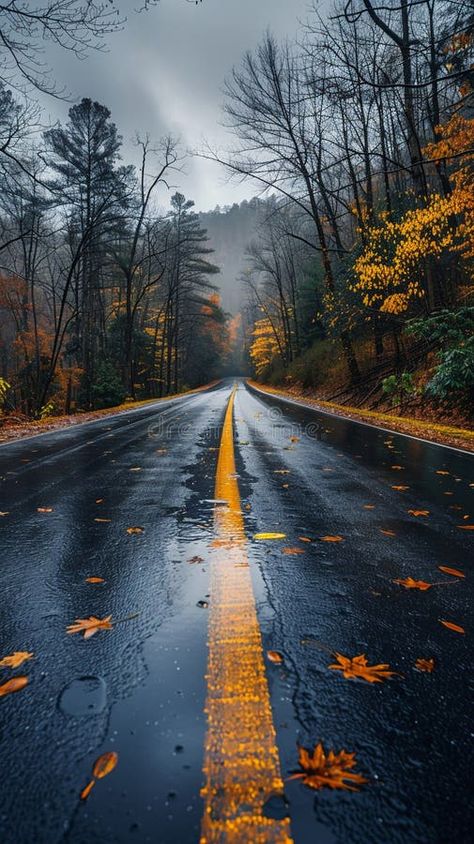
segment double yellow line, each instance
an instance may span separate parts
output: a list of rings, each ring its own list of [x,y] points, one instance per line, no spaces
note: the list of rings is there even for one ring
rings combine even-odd
[[[216,537],[211,554],[211,571],[206,714],[208,721],[204,760],[205,785],[202,792],[205,803],[200,844],[292,844],[289,819],[276,820],[265,815],[265,804],[270,797],[283,794],[283,788],[255,601],[246,550],[246,540],[235,463],[233,427],[233,410],[236,390],[234,386],[227,406],[219,450],[214,497],[227,503],[216,506],[214,520]]]

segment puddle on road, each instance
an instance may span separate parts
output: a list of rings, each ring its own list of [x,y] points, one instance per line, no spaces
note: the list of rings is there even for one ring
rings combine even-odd
[[[61,711],[66,714],[77,718],[100,714],[106,709],[107,703],[107,687],[103,678],[96,676],[84,676],[73,680],[64,688],[59,697],[58,702],[58,706]]]

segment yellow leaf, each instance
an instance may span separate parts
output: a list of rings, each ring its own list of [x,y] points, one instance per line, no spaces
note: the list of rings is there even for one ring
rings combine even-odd
[[[32,658],[34,654],[31,652],[15,652],[0,660],[0,666],[3,667],[15,668],[19,667],[22,663]]]
[[[262,532],[254,535],[254,539],[259,540],[271,540],[287,538],[285,533],[272,532]]]
[[[19,676],[11,679],[6,682],[0,686],[0,697],[3,697],[15,692],[17,692],[24,688],[28,683],[28,678],[25,676]]]
[[[126,532],[130,535],[135,534],[139,534],[143,533],[144,529],[143,527],[137,526],[132,526],[134,527],[129,527]]]

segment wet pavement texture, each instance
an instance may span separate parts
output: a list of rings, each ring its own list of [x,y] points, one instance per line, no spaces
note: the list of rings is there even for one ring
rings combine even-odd
[[[28,687],[0,700],[2,791],[0,798],[0,840],[8,844],[143,842],[190,844],[199,840],[206,687],[208,578],[207,553],[213,535],[214,481],[220,433],[232,380],[214,389],[0,447],[0,566],[2,656],[20,650],[34,651],[34,658],[13,672],[1,668],[0,683],[20,673],[29,676]],[[473,532],[460,528],[473,523],[473,456],[309,410],[254,391],[240,382],[234,412],[236,460],[257,606],[265,649],[282,653],[283,664],[268,664],[267,674],[284,778],[297,769],[297,744],[356,752],[357,770],[369,779],[358,793],[310,790],[296,780],[285,784],[294,840],[299,844],[362,844],[471,841],[468,746],[473,733],[469,712],[469,608]],[[370,664],[384,662],[401,675],[379,685],[344,679],[341,672],[327,670],[335,651],[351,657],[365,652]],[[116,769],[96,785],[88,801],[79,800],[97,756],[114,749],[120,756]],[[76,618],[111,615],[115,625],[89,640],[65,632]],[[406,589],[392,581],[409,577],[437,584],[426,591]],[[254,533],[284,531],[283,541],[253,541]],[[418,657],[436,660],[432,674],[414,669]],[[463,570],[467,578],[459,580],[438,570],[440,565]],[[440,619],[465,627],[465,636],[443,626]],[[326,534],[343,538],[338,543],[320,541]],[[104,578],[104,583],[86,583],[91,576]],[[141,527],[143,532],[127,534],[128,527]]]

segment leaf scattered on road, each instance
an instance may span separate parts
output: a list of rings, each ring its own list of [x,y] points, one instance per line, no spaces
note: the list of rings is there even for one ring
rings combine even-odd
[[[83,800],[87,799],[97,779],[100,779],[106,776],[116,767],[118,760],[118,754],[115,752],[109,752],[100,756],[96,761],[93,768],[93,778],[83,790],[79,796]]]
[[[267,651],[267,657],[269,661],[276,664],[280,664],[283,663],[283,657],[281,653],[277,651],[272,650],[268,650],[270,651]]]
[[[28,678],[25,676],[18,676],[20,677],[15,677],[0,685],[0,697],[3,697],[15,692],[22,690],[28,683]]]
[[[438,569],[443,572],[450,575],[455,576],[453,577],[465,578],[465,573],[458,569],[449,567],[447,566],[438,566]]]
[[[428,673],[432,673],[434,669],[435,663],[433,658],[426,659],[422,658],[418,658],[415,663],[415,668],[422,672]]]
[[[254,535],[254,539],[259,540],[273,540],[286,538],[286,534],[277,532],[262,532]]]
[[[347,679],[362,679],[370,683],[379,683],[394,676],[397,672],[393,672],[388,664],[380,664],[369,666],[364,653],[352,658],[346,657],[336,651],[333,655],[336,659],[337,663],[330,664],[327,668],[343,671],[343,676]]]
[[[330,542],[334,543],[344,541],[343,537],[339,535],[326,535],[322,537],[320,537],[320,541],[326,542]]]
[[[465,633],[465,629],[461,626],[453,622],[452,622],[445,620],[439,619],[440,623],[447,628],[455,632],[457,632],[463,634]]]
[[[290,555],[294,555],[305,554],[304,549],[297,547],[286,547],[281,549],[283,554]]]
[[[102,578],[97,576],[90,576],[85,579],[85,582],[93,584],[97,584],[105,582],[106,581]]]
[[[460,525],[456,526],[460,529],[465,530],[474,530],[474,524],[470,524],[468,525]]]
[[[111,629],[113,628],[111,621],[112,616],[110,615],[103,619],[92,616],[86,619],[76,619],[75,622],[67,627],[67,634],[84,633],[84,638],[87,639],[91,637],[100,630]]]
[[[355,753],[349,753],[343,750],[337,753],[331,750],[326,756],[321,741],[315,748],[312,753],[302,747],[298,747],[298,759],[301,771],[292,775],[288,779],[301,779],[306,786],[316,790],[324,788],[341,789],[351,791],[359,791],[358,786],[367,782],[366,778],[352,771],[356,764]]]
[[[7,656],[6,656],[0,660],[0,667],[18,668],[22,663],[32,658],[33,658],[33,652],[15,652]]]
[[[390,537],[396,537],[396,533],[394,531],[386,529],[380,529],[380,532],[384,535]]]
[[[94,522],[99,523],[110,523],[111,521],[111,519],[106,518],[102,518],[96,517],[98,518],[94,518]]]
[[[136,534],[140,534],[144,532],[144,528],[140,526],[133,526],[127,528],[126,532],[130,535]]]
[[[429,510],[424,510],[410,509],[406,512],[411,515],[415,517],[427,517],[429,514]]]
[[[422,591],[426,591],[431,588],[435,584],[428,583],[424,581],[420,580],[416,580],[411,577],[408,577],[404,579],[394,579],[393,582],[407,589],[414,589]]]
[[[51,507],[38,507],[37,510],[38,514],[39,513],[45,514],[53,512],[53,508]]]
[[[396,490],[397,491],[405,491],[409,489],[409,486],[405,485],[392,485],[392,489]]]

